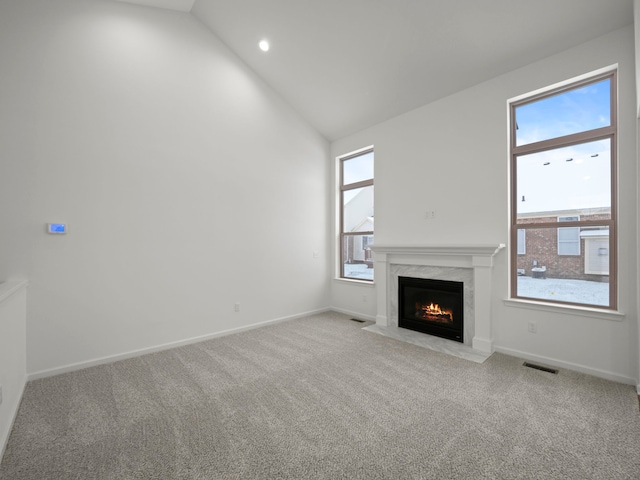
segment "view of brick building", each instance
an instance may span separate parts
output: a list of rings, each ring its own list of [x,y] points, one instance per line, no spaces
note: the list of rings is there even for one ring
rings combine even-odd
[[[518,275],[523,275],[541,278],[547,277],[605,282],[609,282],[609,262],[610,248],[608,227],[601,226],[528,229],[518,230],[518,245],[517,262]],[[525,224],[578,220],[602,220],[610,218],[610,208],[532,213],[526,215]]]

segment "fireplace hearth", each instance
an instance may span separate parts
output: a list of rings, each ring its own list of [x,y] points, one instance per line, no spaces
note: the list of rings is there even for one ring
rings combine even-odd
[[[463,282],[407,277],[399,276],[398,281],[398,303],[399,307],[398,326],[404,328],[464,343],[464,318]]]

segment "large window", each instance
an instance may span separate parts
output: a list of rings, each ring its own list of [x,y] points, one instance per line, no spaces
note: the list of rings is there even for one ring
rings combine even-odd
[[[373,253],[370,247],[373,242],[374,225],[373,194],[373,178],[374,156],[373,149],[368,149],[339,158],[340,182],[340,277],[368,281],[373,281]]]
[[[616,104],[616,72],[610,72],[510,103],[511,139],[511,288],[512,297],[615,309],[616,305]]]

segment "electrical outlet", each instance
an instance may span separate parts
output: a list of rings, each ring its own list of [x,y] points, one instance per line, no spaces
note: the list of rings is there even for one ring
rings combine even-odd
[[[0,405],[2,404],[3,398],[2,385],[0,385]]]
[[[235,312],[239,312],[240,310],[240,303],[235,303],[234,308]]]
[[[363,302],[367,302],[367,295],[365,294],[362,295],[362,300]]]
[[[437,214],[436,210],[427,210],[425,214],[425,219],[427,220],[431,220],[436,218]]]
[[[318,258],[319,256],[319,252],[317,251],[313,251],[313,258]]]
[[[537,333],[537,323],[532,321],[528,323],[528,331],[531,333]]]

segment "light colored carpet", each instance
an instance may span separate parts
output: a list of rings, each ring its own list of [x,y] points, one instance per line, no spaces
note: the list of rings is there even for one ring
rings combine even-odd
[[[368,332],[344,315],[327,313],[29,383],[0,470],[1,479],[454,479],[640,479],[640,417],[635,388],[563,370],[557,376],[523,367],[520,359],[496,354],[481,365]]]

